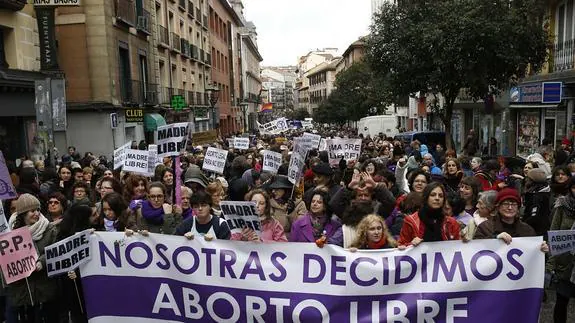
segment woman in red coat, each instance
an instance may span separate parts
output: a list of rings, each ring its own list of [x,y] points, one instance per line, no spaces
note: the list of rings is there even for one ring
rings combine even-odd
[[[460,226],[454,218],[447,216],[443,210],[445,205],[446,197],[445,189],[441,183],[434,182],[426,186],[423,192],[424,205],[419,211],[405,218],[400,235],[399,242],[399,248],[402,249],[410,245],[416,246],[424,241],[428,242],[452,240],[460,240]]]

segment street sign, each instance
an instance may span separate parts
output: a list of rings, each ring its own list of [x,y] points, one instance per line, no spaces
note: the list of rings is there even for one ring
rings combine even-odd
[[[110,117],[111,127],[113,129],[117,128],[118,124],[118,122],[117,113],[110,113]]]
[[[186,104],[183,96],[181,95],[173,95],[171,99],[171,106],[175,111],[179,111],[183,110],[186,106]]]

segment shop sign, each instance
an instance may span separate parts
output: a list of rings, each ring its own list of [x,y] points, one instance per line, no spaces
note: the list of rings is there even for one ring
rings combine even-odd
[[[125,122],[143,122],[144,120],[144,113],[143,109],[137,108],[132,108],[130,109],[126,109],[125,112]]]
[[[534,83],[517,86],[510,89],[510,103],[524,103],[553,104],[560,103],[562,98],[562,82],[544,82],[542,83]]]
[[[33,2],[34,6],[79,6],[80,4],[80,0],[34,0]]]
[[[59,70],[57,55],[57,50],[55,32],[55,13],[53,8],[36,8],[36,16],[38,28],[40,56],[41,70]]]

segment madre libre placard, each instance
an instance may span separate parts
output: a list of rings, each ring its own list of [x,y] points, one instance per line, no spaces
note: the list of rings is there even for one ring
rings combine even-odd
[[[516,238],[509,246],[496,239],[474,241],[464,244],[458,241],[424,243],[404,251],[396,250],[360,251],[353,253],[329,244],[321,249],[312,243],[275,243],[271,244],[199,239],[188,240],[183,237],[159,235],[125,237],[122,233],[99,233],[96,239],[91,239],[93,258],[80,268],[89,322],[140,322],[144,320],[188,322],[454,322],[508,322],[537,323],[543,289],[544,255],[539,249],[542,237]]]

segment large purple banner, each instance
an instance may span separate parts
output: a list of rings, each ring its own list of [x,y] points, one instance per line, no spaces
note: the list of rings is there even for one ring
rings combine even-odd
[[[280,243],[271,245],[244,242],[188,240],[182,237],[156,235],[127,238],[118,233],[97,233],[91,239],[94,257],[81,268],[87,310],[90,322],[378,322],[537,322],[542,294],[544,256],[538,249],[542,238],[514,239],[510,246],[494,240],[467,243],[457,242],[427,243],[404,251],[350,252],[337,247],[318,248],[313,244]]]

